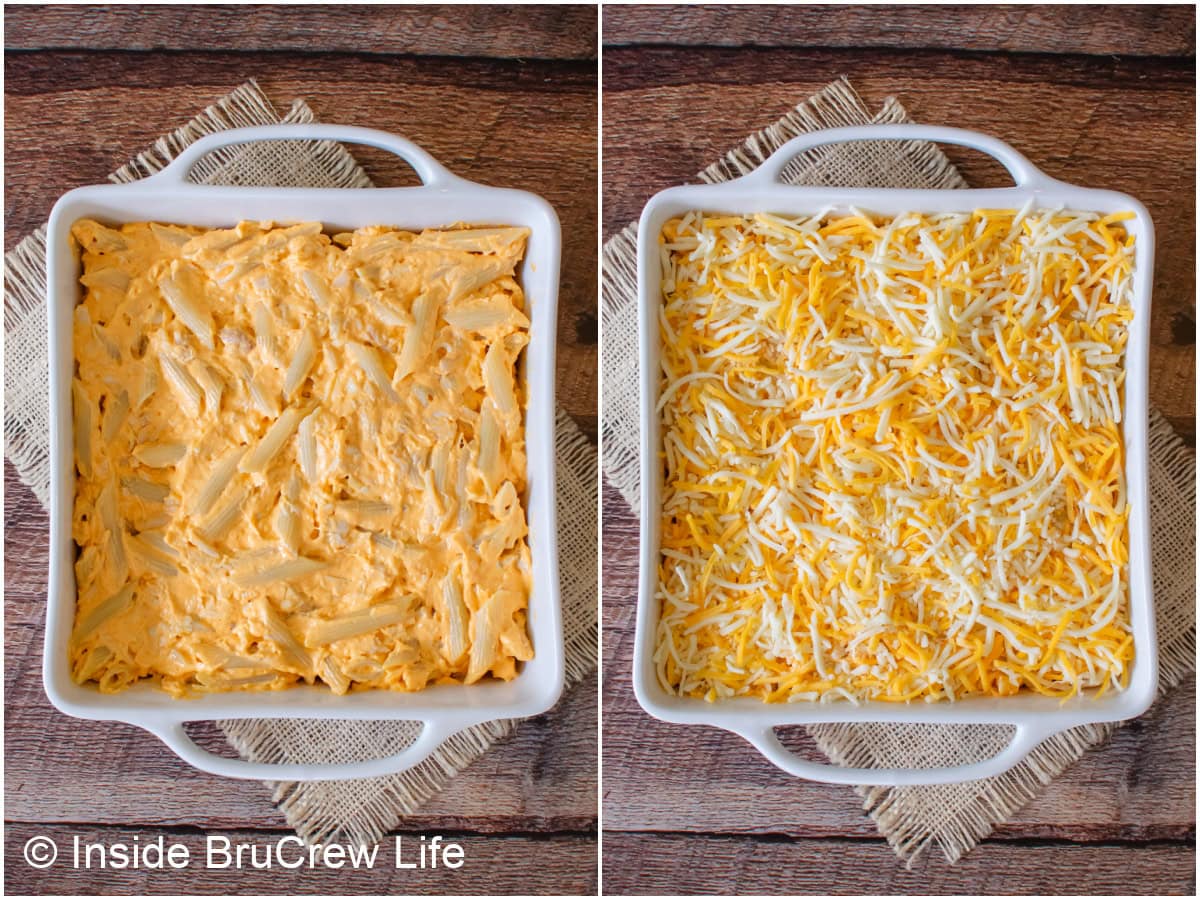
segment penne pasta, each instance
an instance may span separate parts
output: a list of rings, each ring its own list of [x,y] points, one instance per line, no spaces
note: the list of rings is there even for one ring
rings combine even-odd
[[[197,233],[191,229],[192,237],[182,249],[182,255],[202,265],[207,254],[216,254],[230,249],[242,239],[241,226],[237,228],[225,229],[218,229]]]
[[[196,529],[206,541],[213,542],[221,540],[239,518],[243,515],[244,507],[247,497],[246,491],[240,491],[230,501],[219,510],[202,526]]]
[[[263,387],[255,376],[248,374],[244,378],[252,407],[265,417],[276,418],[279,414],[279,406]]]
[[[99,672],[110,662],[115,658],[113,651],[105,645],[100,645],[84,652],[74,672],[74,680],[80,685],[96,678]]]
[[[172,275],[161,278],[158,282],[160,292],[170,309],[186,328],[194,334],[204,347],[210,350],[215,348],[213,322],[210,314],[201,307],[196,291],[185,288],[180,282],[184,279],[182,271],[173,266]]]
[[[189,543],[206,556],[212,559],[220,559],[222,555],[218,549],[200,536],[194,534],[189,537]]]
[[[110,290],[123,294],[127,291],[131,280],[129,274],[117,267],[92,270],[80,278],[80,282],[86,287],[93,290],[100,289]]]
[[[212,275],[214,282],[220,285],[226,285],[256,270],[259,266],[258,258],[250,258],[236,261],[232,261],[222,265],[213,270]]]
[[[109,566],[109,573],[115,582],[124,582],[128,576],[129,569],[125,546],[125,528],[119,512],[116,487],[112,481],[108,481],[101,490],[96,500],[96,510],[100,518],[101,524],[107,533],[107,546]]]
[[[408,666],[419,661],[421,657],[420,647],[416,642],[400,643],[388,656],[384,661],[384,667],[389,669],[402,666]]]
[[[189,373],[175,360],[167,356],[160,357],[160,363],[164,377],[175,391],[178,397],[184,404],[188,413],[197,417],[201,414],[203,394],[201,389]]]
[[[413,605],[411,598],[404,600],[372,607],[346,614],[331,620],[322,620],[311,623],[307,635],[308,644],[316,646],[330,644],[397,624],[402,621],[410,614]]]
[[[121,485],[130,494],[150,503],[163,503],[170,494],[169,486],[152,482],[136,476],[130,476],[121,478]]]
[[[320,669],[320,675],[322,679],[331,689],[335,694],[344,695],[349,691],[350,681],[334,659],[329,656],[322,658]]]
[[[120,362],[122,358],[121,350],[118,346],[108,335],[105,329],[98,324],[92,326],[92,336],[105,350],[109,357],[115,362]]]
[[[169,443],[167,444],[146,444],[136,447],[133,452],[134,458],[144,465],[153,468],[165,468],[174,466],[184,459],[189,451],[187,445],[180,443]]]
[[[229,677],[204,673],[197,675],[196,689],[207,692],[223,692],[272,686],[282,678],[278,673],[267,672],[261,674],[233,677]]]
[[[428,230],[421,233],[413,242],[413,248],[431,248],[448,249],[471,252],[500,254],[517,252],[512,248],[523,244],[530,234],[527,228],[507,227],[495,228],[477,228],[457,230]]]
[[[188,365],[188,370],[202,390],[207,413],[216,416],[220,411],[220,405],[224,390],[224,383],[220,376],[212,367],[196,358]]]
[[[301,675],[311,667],[311,659],[308,651],[297,639],[280,614],[272,607],[268,605],[265,615],[266,636],[277,645],[285,661],[291,664]]]
[[[76,378],[72,383],[72,388],[76,467],[85,478],[92,478],[94,474],[93,464],[92,425],[93,420],[92,416],[93,408],[91,401],[80,382]]]
[[[518,410],[514,390],[513,364],[508,358],[503,346],[500,342],[492,342],[485,355],[483,370],[485,390],[495,405],[497,411],[501,417],[508,418],[516,415]]]
[[[242,447],[230,452],[213,466],[208,477],[198,493],[190,511],[192,516],[203,516],[210,510],[230,483],[238,470],[238,465],[246,451]]]
[[[471,632],[468,668],[464,683],[471,684],[481,679],[493,664],[495,660],[498,639],[497,626],[492,620],[494,600],[490,600],[482,604],[471,616],[470,625]]]
[[[373,543],[389,551],[393,551],[399,546],[396,541],[387,535],[379,532],[371,532],[371,539]]]
[[[276,533],[286,551],[295,557],[299,554],[300,538],[300,524],[297,506],[299,495],[299,482],[297,476],[294,472],[290,477],[284,491],[282,492],[275,516],[275,527]]]
[[[457,267],[451,280],[451,287],[447,302],[452,304],[503,277],[512,275],[516,257],[479,257],[474,259],[472,264]]]
[[[316,482],[319,476],[315,430],[317,411],[315,410],[301,421],[297,431],[298,457],[301,470],[307,480],[311,483]]]
[[[384,300],[371,296],[369,300],[370,309],[382,322],[390,327],[401,328],[410,328],[413,323],[412,317]]]
[[[295,580],[318,572],[327,567],[328,563],[304,557],[298,557],[260,570],[238,574],[233,577],[234,582],[242,587],[254,587]]]
[[[306,222],[292,225],[282,229],[278,232],[284,239],[290,241],[300,237],[308,237],[320,235],[323,229],[321,224],[316,222]]]
[[[393,232],[369,236],[359,251],[362,258],[369,261],[390,254],[402,253],[406,248],[406,242],[397,234]]]
[[[267,668],[267,661],[262,658],[249,657],[241,654],[233,653],[221,646],[204,642],[196,644],[195,653],[210,667],[227,670]]]
[[[263,471],[291,437],[304,415],[302,411],[293,406],[284,411],[268,429],[255,447],[241,459],[238,468],[240,472],[251,473]]]
[[[359,366],[370,381],[383,392],[389,400],[397,403],[400,399],[384,369],[379,353],[375,348],[351,341],[347,343],[347,348],[355,363]]]
[[[192,236],[190,232],[185,229],[167,225],[161,225],[157,223],[149,223],[149,230],[159,242],[174,251],[181,248],[188,244]]]
[[[301,279],[311,297],[320,307],[329,308],[332,304],[332,298],[329,287],[321,276],[308,270],[301,272]]]
[[[337,502],[336,507],[339,512],[346,513],[359,517],[382,516],[390,515],[393,511],[392,505],[381,501],[361,500],[347,500]]]
[[[159,382],[157,373],[154,368],[148,366],[144,371],[141,388],[139,393],[137,405],[139,409],[145,405],[154,395],[158,388]]]
[[[108,254],[121,253],[129,248],[128,242],[119,231],[109,228],[91,220],[84,220],[74,226],[72,233],[83,249],[103,256]]]
[[[104,600],[88,612],[78,618],[73,637],[76,642],[85,640],[99,629],[105,622],[116,617],[126,610],[132,603],[135,592],[134,585],[126,583],[118,591]]]
[[[494,493],[498,485],[500,438],[500,426],[492,403],[485,401],[480,417],[478,443],[477,467],[489,493]]]
[[[462,597],[461,578],[457,568],[444,577],[442,584],[443,614],[445,621],[445,652],[447,660],[452,663],[457,663],[467,651],[470,643],[468,630],[469,614]]]
[[[144,563],[158,575],[169,578],[177,576],[180,572],[171,561],[171,558],[158,547],[148,541],[143,534],[128,537],[129,546],[140,559]]]
[[[529,322],[523,313],[514,306],[509,298],[501,293],[485,298],[461,302],[446,308],[443,314],[446,321],[455,328],[466,331],[486,331],[494,329],[528,328]]]
[[[122,390],[117,393],[115,397],[111,396],[105,408],[101,435],[106,444],[111,444],[115,439],[119,430],[126,420],[130,411],[129,397],[127,391]]]
[[[430,456],[430,466],[432,473],[434,487],[439,495],[444,495],[448,484],[447,480],[451,451],[450,441],[439,441],[433,449]]]
[[[256,340],[256,346],[265,354],[272,357],[276,354],[277,333],[273,317],[265,304],[260,302],[255,304],[252,309],[252,317]]]
[[[405,333],[401,351],[397,359],[396,374],[397,379],[402,379],[413,373],[421,363],[427,351],[439,306],[438,297],[431,291],[425,291],[415,301],[413,307],[413,324]]]
[[[151,530],[146,530],[141,532],[138,536],[146,545],[164,557],[172,559],[178,559],[180,555],[178,550],[169,543],[161,531]]]
[[[283,394],[284,400],[290,402],[296,391],[308,376],[315,361],[316,351],[316,343],[311,331],[306,328],[302,333],[298,344],[286,374],[283,387]]]

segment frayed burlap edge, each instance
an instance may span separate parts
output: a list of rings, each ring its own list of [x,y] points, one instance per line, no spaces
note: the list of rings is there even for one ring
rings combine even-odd
[[[50,461],[46,445],[35,438],[38,416],[43,423],[48,420],[47,399],[42,401],[43,409],[28,410],[22,388],[27,379],[21,366],[12,366],[12,358],[5,353],[4,430],[5,454],[16,470],[21,481],[29,486],[43,507],[49,507]],[[47,333],[48,323],[44,299],[46,295],[46,230],[44,225],[23,239],[5,258],[4,285],[5,296],[4,319],[4,336],[24,331],[38,335]],[[47,371],[43,389],[48,391],[49,379]],[[31,385],[30,390],[42,390]]]
[[[296,99],[282,119],[256,82],[252,79],[234,90],[180,128],[156,141],[152,148],[140,153],[110,176],[109,180],[116,183],[129,183],[153,175],[172,161],[182,150],[202,137],[236,128],[270,124],[305,124],[315,121],[313,112],[302,99]],[[327,172],[331,180],[340,187],[365,188],[373,186],[370,179],[350,153],[338,143],[327,141],[296,142],[305,147],[315,165]],[[200,182],[216,182],[244,151],[244,147],[236,145],[217,150],[201,159],[192,170],[192,180]]]

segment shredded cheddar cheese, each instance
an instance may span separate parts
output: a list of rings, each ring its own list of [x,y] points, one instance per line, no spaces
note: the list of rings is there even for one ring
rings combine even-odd
[[[857,212],[803,217],[690,213],[667,223],[660,237],[663,303],[660,310],[663,501],[656,666],[663,688],[679,695],[717,699],[745,695],[775,702],[826,700],[937,701],[1029,691],[1066,698],[1086,689],[1116,690],[1126,685],[1134,652],[1127,607],[1126,495],[1121,427],[1124,353],[1128,335],[1134,240],[1121,223],[1132,215],[1027,209],[882,218]]]

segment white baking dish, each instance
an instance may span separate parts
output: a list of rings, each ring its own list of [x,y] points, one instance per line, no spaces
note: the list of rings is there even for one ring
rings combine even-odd
[[[793,138],[749,175],[723,184],[678,186],[651,198],[640,218],[638,244],[642,495],[639,592],[633,680],[638,701],[651,715],[668,722],[721,727],[741,735],[777,766],[794,775],[820,781],[870,785],[911,785],[965,781],[996,775],[1016,765],[1046,737],[1081,724],[1122,720],[1140,715],[1151,704],[1157,685],[1157,654],[1152,599],[1148,521],[1147,450],[1148,344],[1154,245],[1152,222],[1142,204],[1120,193],[1079,188],[1047,177],[1007,144],[981,134],[958,129],[908,125],[835,128]],[[1099,212],[1133,211],[1137,217],[1125,224],[1137,238],[1133,304],[1135,309],[1126,356],[1124,439],[1126,444],[1129,517],[1129,596],[1136,657],[1128,689],[1095,699],[1085,695],[1068,702],[1024,693],[1005,698],[977,698],[951,703],[896,704],[883,702],[767,704],[749,697],[712,702],[670,695],[658,684],[653,659],[659,608],[655,598],[660,541],[661,481],[659,417],[654,413],[659,391],[660,350],[657,312],[661,305],[658,239],[664,222],[691,209],[736,214],[771,212],[798,215],[851,207],[884,215],[966,211],[982,208],[1021,208],[1031,198],[1038,208],[1066,207]],[[967,190],[851,189],[785,186],[780,179],[785,166],[799,154],[819,146],[861,140],[919,140],[961,145],[986,152],[1003,164],[1016,183],[1012,188]],[[829,722],[962,723],[1005,723],[1016,728],[1010,743],[992,759],[958,767],[898,769],[840,767],[807,761],[786,750],[773,730],[778,726]]]
[[[483,186],[455,177],[421,149],[403,138],[370,129],[325,125],[290,125],[236,129],[198,139],[158,174],[129,185],[84,187],[65,194],[53,208],[47,238],[50,368],[51,475],[49,596],[43,673],[46,692],[58,710],[80,718],[123,721],[150,730],[186,761],[205,771],[233,777],[281,780],[364,778],[399,772],[417,765],[455,732],[488,720],[534,716],[552,707],[562,691],[564,667],[555,513],[554,393],[560,230],[554,210],[541,198],[527,192]],[[527,298],[531,327],[522,365],[529,396],[526,415],[529,536],[534,582],[529,604],[529,626],[535,654],[514,680],[462,686],[437,685],[415,694],[375,690],[338,697],[324,688],[304,686],[276,692],[230,693],[180,701],[144,683],[114,696],[74,683],[69,671],[68,642],[75,613],[74,546],[71,535],[74,477],[71,399],[73,310],[79,299],[78,266],[67,241],[72,223],[85,217],[116,223],[148,220],[205,227],[229,227],[241,220],[318,221],[338,230],[378,224],[417,229],[462,223],[523,225],[532,230],[520,276]],[[220,148],[257,140],[336,140],[373,146],[396,153],[418,173],[422,186],[384,189],[325,189],[200,186],[185,180],[190,170],[202,157]],[[424,728],[413,745],[393,756],[349,764],[273,765],[223,758],[201,749],[187,736],[182,723],[199,719],[278,718],[421,720]]]

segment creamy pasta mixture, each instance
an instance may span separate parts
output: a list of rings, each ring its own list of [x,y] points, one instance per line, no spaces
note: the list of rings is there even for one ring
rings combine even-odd
[[[114,229],[84,219],[72,229],[82,257],[84,298],[74,314],[76,474],[74,525],[79,608],[70,650],[76,679],[112,692],[149,678],[174,695],[321,682],[337,693],[372,687],[413,691],[431,684],[514,677],[519,662],[533,658],[525,621],[531,576],[523,496],[526,464],[517,360],[529,335],[523,293],[515,277],[529,233],[521,227],[407,231],[374,226],[331,236],[317,222],[287,226],[249,222],[221,231],[137,222]]]

